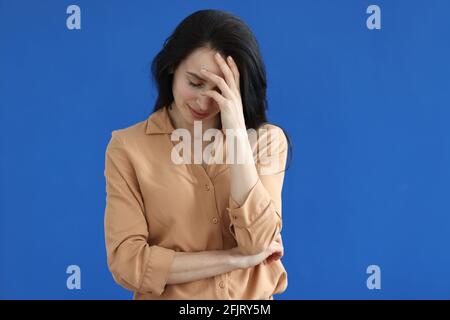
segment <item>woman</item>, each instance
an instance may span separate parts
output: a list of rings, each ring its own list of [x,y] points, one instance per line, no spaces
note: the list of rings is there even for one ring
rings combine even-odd
[[[287,274],[280,260],[283,253],[281,234],[281,194],[289,143],[281,128],[266,122],[266,80],[264,68],[256,40],[247,26],[238,18],[222,11],[204,10],[192,14],[180,23],[153,61],[152,72],[158,88],[158,96],[153,112],[148,119],[125,129],[114,131],[106,151],[105,170],[107,198],[105,213],[105,235],[109,268],[116,282],[134,292],[134,299],[273,299],[274,294],[283,292],[287,286]],[[202,159],[208,147],[207,132],[216,129],[211,154],[229,155],[236,152],[236,158],[230,162],[217,157]],[[178,146],[182,143],[184,147],[181,164]],[[184,140],[175,144],[181,134]],[[257,135],[249,136],[250,130]],[[193,144],[197,149],[191,153]]]

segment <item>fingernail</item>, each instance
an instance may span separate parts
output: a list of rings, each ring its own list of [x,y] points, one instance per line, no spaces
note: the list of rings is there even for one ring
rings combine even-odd
[[[233,58],[230,56],[228,56],[228,60],[231,61],[233,61]]]

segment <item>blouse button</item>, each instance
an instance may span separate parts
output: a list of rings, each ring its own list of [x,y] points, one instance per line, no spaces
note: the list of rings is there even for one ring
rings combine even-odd
[[[218,220],[215,216],[212,221],[213,221],[214,224],[217,224],[218,222]]]
[[[224,288],[225,286],[224,282],[222,281],[220,281],[219,286],[220,288]]]
[[[209,184],[205,184],[205,190],[208,191],[210,190],[210,188]]]

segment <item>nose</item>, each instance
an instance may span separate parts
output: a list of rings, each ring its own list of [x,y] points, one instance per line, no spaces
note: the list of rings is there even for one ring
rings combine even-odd
[[[206,112],[211,107],[215,100],[207,96],[199,96],[197,99],[197,104],[201,111],[202,112]]]

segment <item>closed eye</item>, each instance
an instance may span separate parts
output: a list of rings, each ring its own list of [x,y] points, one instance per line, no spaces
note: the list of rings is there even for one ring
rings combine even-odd
[[[202,78],[200,77],[196,74],[192,72],[186,72],[187,75],[200,81],[200,83],[193,82],[189,79],[187,79],[189,83],[190,86],[195,88],[199,88],[203,86],[206,81]],[[221,90],[218,88],[216,87],[212,89],[216,91],[220,94],[221,94]]]
[[[198,88],[202,86],[202,84],[200,83],[194,83],[190,81],[189,80],[189,85],[191,85],[193,87]]]

